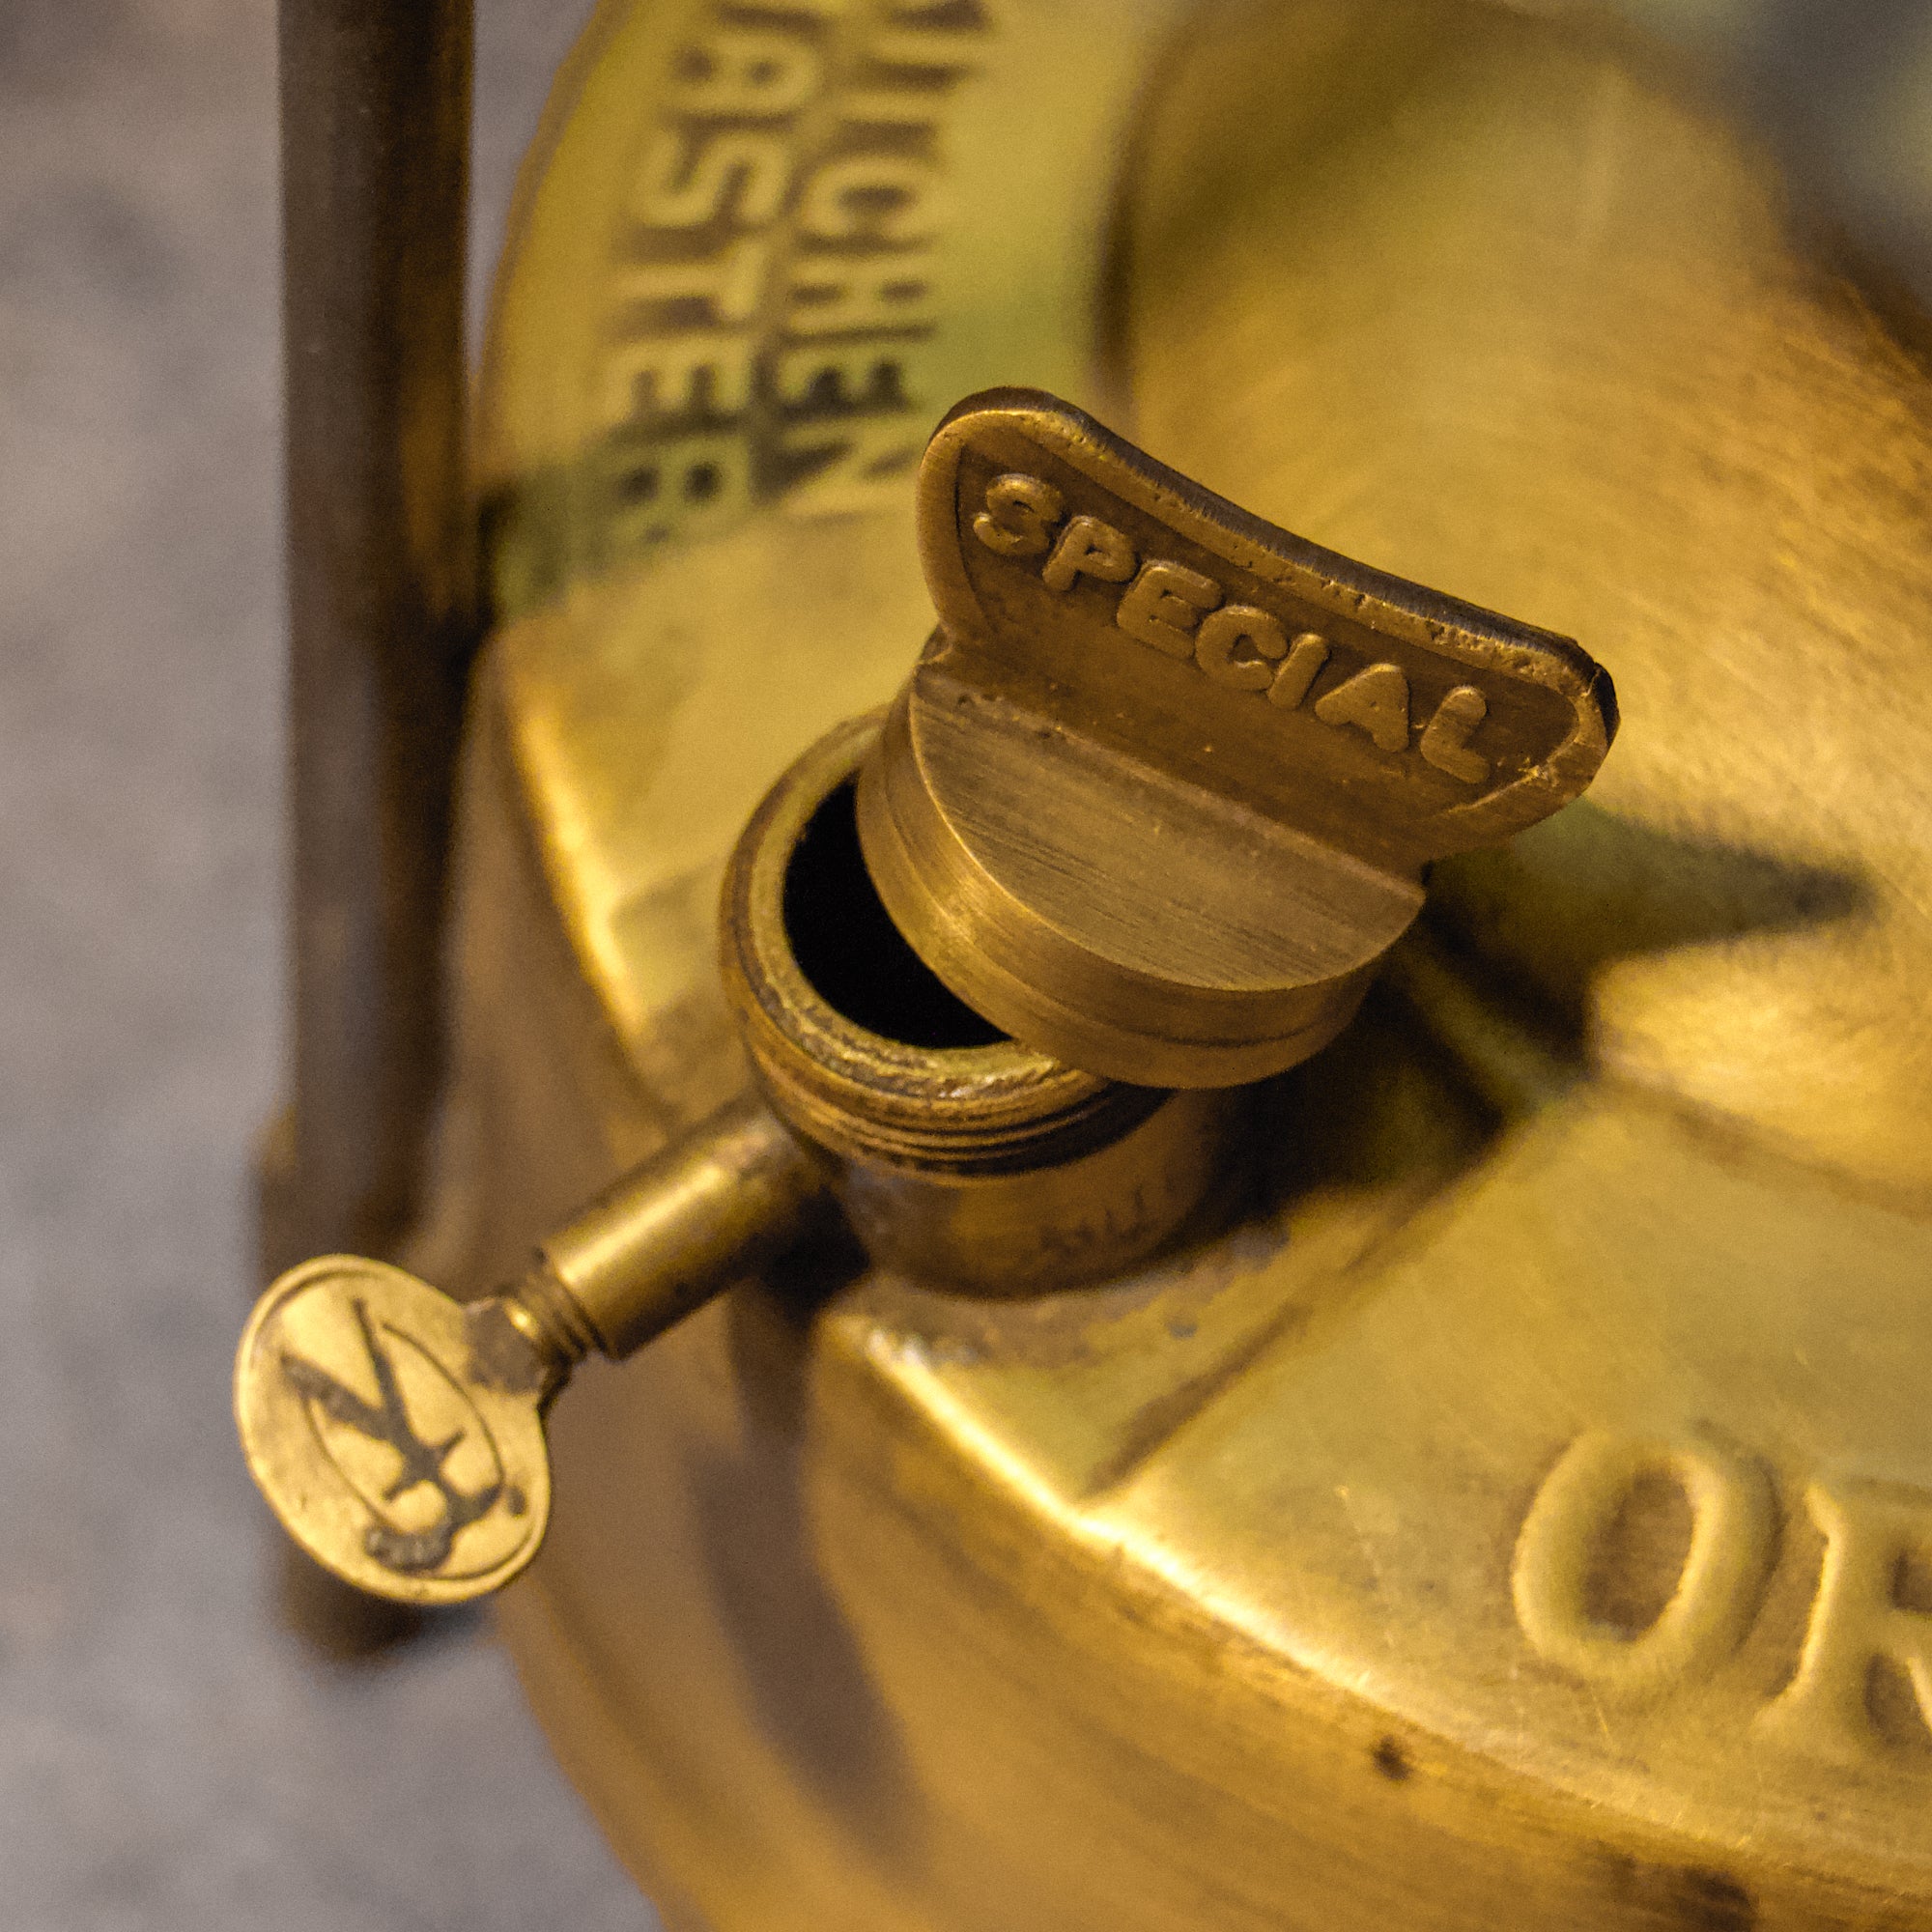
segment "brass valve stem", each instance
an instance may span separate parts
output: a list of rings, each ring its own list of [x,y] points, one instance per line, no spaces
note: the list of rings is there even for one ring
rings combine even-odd
[[[591,1348],[620,1361],[791,1244],[805,1230],[825,1195],[827,1178],[821,1165],[759,1097],[749,1094],[731,1102],[657,1156],[631,1170],[539,1245],[536,1263],[517,1283],[469,1309],[473,1371],[498,1387],[535,1390],[548,1400]]]

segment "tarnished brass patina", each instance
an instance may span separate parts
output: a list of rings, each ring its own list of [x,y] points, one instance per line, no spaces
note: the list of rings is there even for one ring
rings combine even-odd
[[[501,1623],[556,1751],[675,1932],[1239,1932],[1306,1927],[1748,1932],[1932,1927],[1932,1436],[1923,1397],[1932,1361],[1932,398],[1922,326],[1821,259],[1763,155],[1644,46],[1575,11],[1446,0],[1021,0],[939,6],[611,0],[560,83],[501,281],[476,431],[497,624],[472,689],[458,857],[454,1062],[434,1206],[408,1264],[466,1292],[507,1279],[574,1205],[749,1092],[755,1078],[716,970],[714,914],[733,842],[775,779],[838,722],[889,705],[936,616],[918,569],[913,468],[952,400],[997,383],[1070,396],[1179,473],[1321,546],[1591,645],[1630,721],[1589,796],[1492,854],[1450,855],[1352,1029],[1256,1097],[1253,1191],[1228,1227],[1094,1287],[1001,1300],[884,1268],[767,1267],[610,1375],[587,1363],[551,1423],[554,1494],[544,1554],[501,1599]]]

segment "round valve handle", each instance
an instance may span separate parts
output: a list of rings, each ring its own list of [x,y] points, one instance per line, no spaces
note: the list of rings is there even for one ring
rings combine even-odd
[[[543,1242],[525,1276],[493,1295],[465,1304],[397,1266],[347,1255],[312,1259],[281,1276],[260,1299],[242,1338],[235,1369],[235,1414],[250,1473],[292,1539],[327,1570],[369,1593],[414,1605],[451,1605],[497,1590],[526,1567],[543,1541],[552,1498],[545,1412],[590,1349],[621,1360],[792,1242],[807,1228],[827,1187],[823,1166],[758,1097],[732,1101],[670,1148],[633,1170]]]

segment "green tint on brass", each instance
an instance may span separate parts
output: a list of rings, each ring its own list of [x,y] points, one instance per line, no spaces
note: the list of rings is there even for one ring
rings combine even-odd
[[[1326,1044],[1354,1012],[1377,963],[1420,910],[1425,863],[1522,830],[1576,797],[1602,762],[1617,722],[1608,676],[1574,643],[1362,566],[1265,524],[1127,445],[1082,412],[1037,391],[988,391],[954,408],[928,445],[919,482],[920,544],[941,624],[860,785],[861,829],[880,894],[913,946],[960,996],[1021,1038],[1114,1078],[1198,1088],[1278,1073]]]

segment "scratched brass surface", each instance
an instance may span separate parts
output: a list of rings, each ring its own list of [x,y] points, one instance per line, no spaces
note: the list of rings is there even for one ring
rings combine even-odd
[[[1928,392],[1921,366],[1793,234],[1766,166],[1637,51],[1523,14],[1378,2],[1213,8],[1177,43],[1159,14],[1069,7],[954,10],[987,76],[932,96],[949,191],[920,408],[994,379],[1033,382],[1111,412],[1151,453],[1322,544],[1589,641],[1617,679],[1626,728],[1594,794],[1493,861],[1445,864],[1453,959],[1543,999],[1574,1077],[1514,1079],[1534,1032],[1462,1027],[1414,975],[1421,1023],[1391,1000],[1276,1092],[1261,1140],[1273,1204],[1227,1240],[1116,1287],[1014,1305],[956,1301],[876,1274],[815,1311],[783,1281],[711,1308],[622,1372],[591,1373],[558,1423],[552,1546],[506,1601],[506,1625],[540,1716],[620,1849],[679,1928],[1666,1927],[1901,1926],[1932,1923],[1925,1558],[1932,1549],[1926,1136]],[[432,1249],[480,1282],[588,1188],[744,1080],[711,975],[707,914],[727,842],[763,784],[824,724],[884,699],[927,626],[905,502],[822,519],[797,495],[700,486],[661,536],[602,487],[615,209],[663,107],[667,49],[708,10],[656,6],[610,14],[526,209],[483,404],[506,607],[479,692],[465,798],[460,1074]],[[1126,248],[1102,279],[1101,219],[1118,191]],[[762,425],[717,439],[748,479]],[[1497,1125],[1479,1091],[1524,1106]]]

